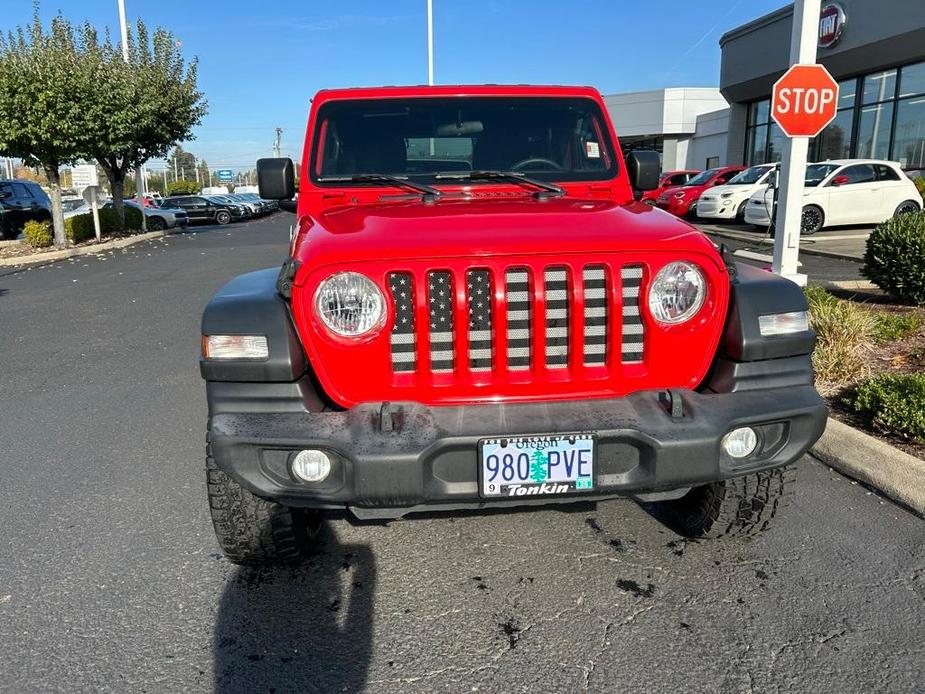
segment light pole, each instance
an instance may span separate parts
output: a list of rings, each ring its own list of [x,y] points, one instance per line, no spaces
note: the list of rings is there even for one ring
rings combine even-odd
[[[118,0],[118,4],[120,23],[120,28],[123,58],[127,64],[129,62],[128,33],[124,0]],[[145,186],[143,169],[142,165],[136,162],[136,200],[137,204],[143,207],[145,194]],[[146,233],[147,229],[146,219],[144,214],[142,214],[141,223],[142,231]]]
[[[428,86],[434,86],[434,71],[433,48],[433,0],[427,0],[427,30],[428,52]]]

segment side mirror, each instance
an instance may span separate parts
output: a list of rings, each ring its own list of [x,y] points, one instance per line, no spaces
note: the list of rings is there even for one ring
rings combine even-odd
[[[10,192],[6,191],[4,192],[0,192],[0,200],[5,199],[12,197],[12,193]]]
[[[295,185],[294,164],[290,158],[264,158],[257,161],[257,173],[259,193],[261,198],[281,201],[293,199],[295,193]]]
[[[658,189],[661,166],[659,154],[655,151],[643,150],[634,150],[626,155],[625,161],[631,186],[634,191],[646,191]]]
[[[849,183],[849,177],[845,175],[839,175],[834,178],[831,183],[832,186],[840,186]]]
[[[724,185],[727,183],[727,179],[723,178],[721,178],[714,181],[713,185],[715,186]]]

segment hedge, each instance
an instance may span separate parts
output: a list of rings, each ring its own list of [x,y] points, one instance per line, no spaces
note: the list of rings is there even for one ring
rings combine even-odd
[[[918,373],[901,375],[891,374],[881,375],[870,379],[860,384],[853,397],[854,409],[878,430],[903,437],[921,443],[925,443],[925,374]]]
[[[25,241],[34,248],[43,248],[51,246],[54,241],[53,232],[51,222],[46,221],[42,222],[31,220],[26,222],[23,228],[23,233]]]
[[[864,276],[892,296],[903,301],[925,306],[925,212],[905,214],[885,222],[875,228],[868,239],[864,259],[865,263],[861,271]]]
[[[65,233],[69,241],[73,243],[79,243],[95,237],[95,232],[92,212],[75,216],[65,220]],[[101,234],[106,235],[123,231],[115,209],[106,208],[99,211]],[[125,231],[139,231],[141,227],[141,210],[126,204],[124,208],[125,216]]]

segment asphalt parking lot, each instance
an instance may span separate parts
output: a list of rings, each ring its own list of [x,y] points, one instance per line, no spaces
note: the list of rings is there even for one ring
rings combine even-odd
[[[118,251],[18,272],[0,269],[0,346],[4,373],[0,383],[0,598],[0,691],[225,692],[316,691],[531,691],[908,692],[925,690],[925,522],[809,458],[802,460],[795,504],[775,528],[754,541],[690,544],[657,522],[655,510],[621,500],[570,509],[425,517],[385,524],[326,523],[317,555],[300,567],[252,572],[232,566],[219,555],[208,516],[204,485],[205,398],[197,367],[200,310],[215,289],[240,272],[280,264],[287,245],[290,216],[279,214],[265,220],[222,228],[204,227]]]

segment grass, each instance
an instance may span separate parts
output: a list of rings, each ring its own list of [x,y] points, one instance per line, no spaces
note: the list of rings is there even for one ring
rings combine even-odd
[[[869,359],[875,328],[875,322],[872,314],[855,303],[840,300],[819,287],[811,287],[806,290],[811,324],[817,335],[817,345],[812,358],[816,376],[821,383],[835,386],[857,381],[869,374]]]

